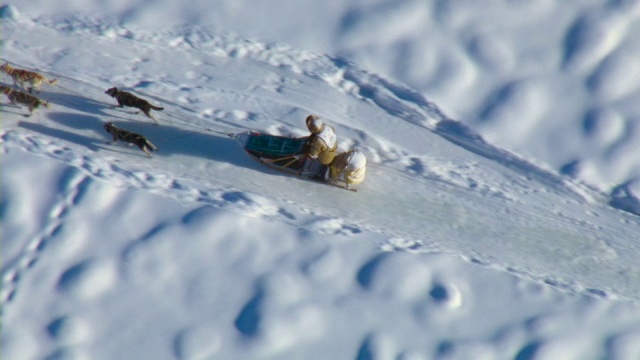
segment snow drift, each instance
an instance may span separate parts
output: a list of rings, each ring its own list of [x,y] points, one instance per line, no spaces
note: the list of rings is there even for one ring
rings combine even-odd
[[[26,120],[23,108],[2,106],[2,144],[4,172],[2,187],[3,250],[2,281],[3,321],[17,328],[2,337],[12,355],[38,341],[36,337],[18,338],[23,319],[47,319],[46,336],[68,346],[53,351],[51,357],[81,357],[82,351],[68,345],[88,342],[108,357],[170,357],[150,339],[164,338],[175,358],[200,358],[216,354],[276,356],[286,350],[291,358],[307,352],[302,343],[326,350],[332,340],[326,336],[343,315],[353,314],[354,327],[342,332],[360,357],[394,353],[392,342],[376,331],[385,317],[371,317],[358,311],[362,292],[394,301],[386,314],[398,311],[392,327],[401,330],[407,318],[413,319],[407,331],[418,333],[426,324],[437,329],[438,309],[464,309],[466,288],[432,274],[426,258],[408,256],[417,253],[437,254],[434,263],[450,261],[443,253],[582,295],[608,299],[640,300],[636,255],[640,222],[636,216],[610,206],[633,209],[623,192],[615,199],[492,145],[411,89],[363,70],[348,61],[296,50],[281,44],[263,44],[191,26],[149,33],[100,19],[59,16],[26,21],[13,12],[3,22],[4,58],[17,66],[37,70],[60,79],[58,86],[44,88],[38,95],[52,102],[54,107]],[[320,114],[335,125],[343,151],[356,146],[368,156],[368,174],[357,194],[287,176],[257,164],[242,151],[236,141],[224,135],[254,129],[281,135],[304,135],[304,118],[310,113]],[[126,109],[115,111],[104,89],[120,86],[166,107],[157,114],[160,126]],[[135,148],[108,144],[102,125],[108,121],[145,135],[160,148],[152,160]],[[506,338],[495,347],[524,358],[540,351],[558,354],[541,343]],[[74,306],[87,306],[87,316],[98,317],[100,305],[115,317],[93,329],[81,315],[51,317],[50,313],[69,313]],[[117,337],[115,344],[99,344],[96,334],[113,334],[126,329],[137,336],[140,347],[117,346],[129,342],[127,336]],[[446,342],[431,343],[430,353],[466,355],[476,350]],[[194,325],[204,315],[236,331],[222,333],[206,322]],[[23,181],[41,176],[54,183],[40,188]],[[318,300],[322,289],[309,286],[308,278],[331,290],[326,300]],[[363,235],[381,244],[373,257],[366,256],[370,250]],[[334,247],[321,245],[330,235],[345,242]],[[47,299],[42,307],[34,311],[26,299]],[[131,326],[130,317],[155,327]],[[234,276],[250,280],[234,289]],[[236,343],[235,350],[221,351],[225,343]],[[208,309],[207,301],[216,301],[216,310]],[[331,317],[326,308],[339,304]],[[632,334],[619,341],[631,345]],[[489,357],[500,350],[480,351]],[[131,292],[131,301],[117,301]],[[82,225],[85,218],[102,220]],[[229,293],[226,300],[212,295]],[[339,269],[350,275],[343,281]],[[336,347],[336,357],[346,353]]]

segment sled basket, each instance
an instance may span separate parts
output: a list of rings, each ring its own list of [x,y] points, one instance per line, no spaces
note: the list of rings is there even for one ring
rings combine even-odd
[[[248,136],[244,146],[245,150],[251,152],[261,158],[273,159],[302,154],[303,150],[308,138],[295,138],[256,133],[252,133]]]
[[[305,163],[300,159],[308,139],[308,137],[296,138],[252,132],[246,135],[243,147],[245,151],[258,160],[270,166],[284,171],[293,172],[300,170]]]

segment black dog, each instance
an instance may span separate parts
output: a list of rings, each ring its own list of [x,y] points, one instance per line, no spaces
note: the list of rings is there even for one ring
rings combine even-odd
[[[104,128],[108,133],[112,135],[113,139],[111,142],[107,142],[107,144],[111,144],[120,140],[128,143],[131,145],[135,144],[150,157],[152,157],[151,151],[157,151],[157,147],[148,140],[142,135],[135,133],[117,127],[112,123],[110,122],[106,124],[105,123]]]
[[[105,93],[116,99],[118,102],[118,107],[124,107],[124,106],[137,108],[144,112],[145,115],[152,119],[157,123],[158,121],[150,113],[150,109],[157,110],[164,110],[164,107],[159,107],[152,105],[146,100],[140,98],[128,92],[118,90],[115,86],[105,91]]]

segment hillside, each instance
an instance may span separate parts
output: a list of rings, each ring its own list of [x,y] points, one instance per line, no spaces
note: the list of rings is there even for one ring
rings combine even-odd
[[[325,307],[303,306],[264,331],[269,315],[259,315],[264,306],[278,312],[305,297],[305,282],[285,276],[269,280],[269,275],[284,270],[274,265],[298,248],[305,254],[299,266],[320,279],[337,279],[333,265],[354,273],[357,287],[406,300],[417,300],[417,291],[456,309],[460,306],[457,287],[423,282],[407,275],[405,283],[395,284],[394,275],[428,273],[419,254],[453,255],[467,265],[510,274],[526,281],[600,299],[640,300],[637,264],[639,217],[612,207],[632,204],[633,199],[612,202],[609,196],[492,145],[413,90],[342,60],[277,44],[263,44],[197,27],[183,27],[155,32],[137,31],[105,20],[69,16],[3,22],[3,59],[18,67],[36,69],[60,82],[55,86],[44,86],[39,95],[53,106],[25,119],[26,108],[2,105],[3,185],[3,324],[14,325],[30,306],[29,298],[38,299],[52,285],[59,294],[47,300],[47,309],[69,308],[60,299],[71,297],[74,303],[108,304],[117,316],[103,331],[118,331],[128,315],[132,304],[113,300],[141,285],[133,300],[146,304],[158,294],[153,286],[196,289],[185,298],[202,310],[210,295],[226,291],[235,282],[230,276],[208,288],[206,274],[213,274],[207,254],[227,250],[232,261],[219,254],[215,270],[231,275],[239,262],[255,283],[231,295],[229,308],[248,302],[224,317],[245,338],[259,337],[257,353],[267,348],[275,354],[305,340],[322,347],[330,342],[322,325],[314,332],[314,322],[323,323]],[[232,137],[224,136],[253,129],[281,135],[305,135],[303,118],[314,112],[336,127],[342,150],[357,146],[369,157],[368,175],[357,194],[279,174],[251,160]],[[166,108],[155,113],[161,125],[129,110],[110,109],[116,103],[103,92],[114,85],[129,90]],[[151,160],[136,148],[104,143],[110,139],[101,127],[107,120],[146,136],[160,148]],[[174,339],[173,354],[186,359],[191,340],[199,343],[201,334],[188,331]],[[150,321],[166,309],[186,306],[170,297],[143,313]],[[83,215],[109,221],[92,229],[82,225]],[[319,246],[329,235],[352,240],[333,246]],[[363,358],[377,346],[371,337],[359,348]],[[172,321],[184,324],[197,317],[194,312],[183,318],[177,312]],[[134,356],[124,348],[121,353],[111,347],[102,354]],[[31,186],[27,181],[51,180],[50,186]],[[47,330],[53,338],[64,337],[52,324]],[[411,256],[387,258],[387,251],[417,255]],[[82,244],[77,251],[63,249],[75,240]],[[527,354],[533,351],[525,345],[510,352]],[[244,239],[235,250],[228,236]],[[37,164],[54,169],[51,174],[40,173]],[[268,271],[258,267],[263,258],[268,258]],[[175,328],[159,326],[159,336]],[[349,265],[350,250],[358,261]],[[55,259],[64,260],[68,267],[57,265]],[[241,229],[246,222],[256,230]],[[265,294],[276,296],[271,305]],[[18,35],[27,27],[29,37]],[[124,234],[109,226],[115,223]],[[337,252],[338,258],[323,255]]]

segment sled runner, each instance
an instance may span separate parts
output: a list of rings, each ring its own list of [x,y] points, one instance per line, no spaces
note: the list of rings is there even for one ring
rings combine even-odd
[[[316,181],[339,187],[345,189],[347,188],[325,180],[321,173],[322,169],[321,165],[316,161],[304,157],[303,153],[308,137],[295,138],[291,137],[266,134],[256,132],[240,133],[236,136],[243,146],[243,148],[251,157],[272,168],[307,179]],[[356,189],[347,189],[352,191],[357,191]]]

